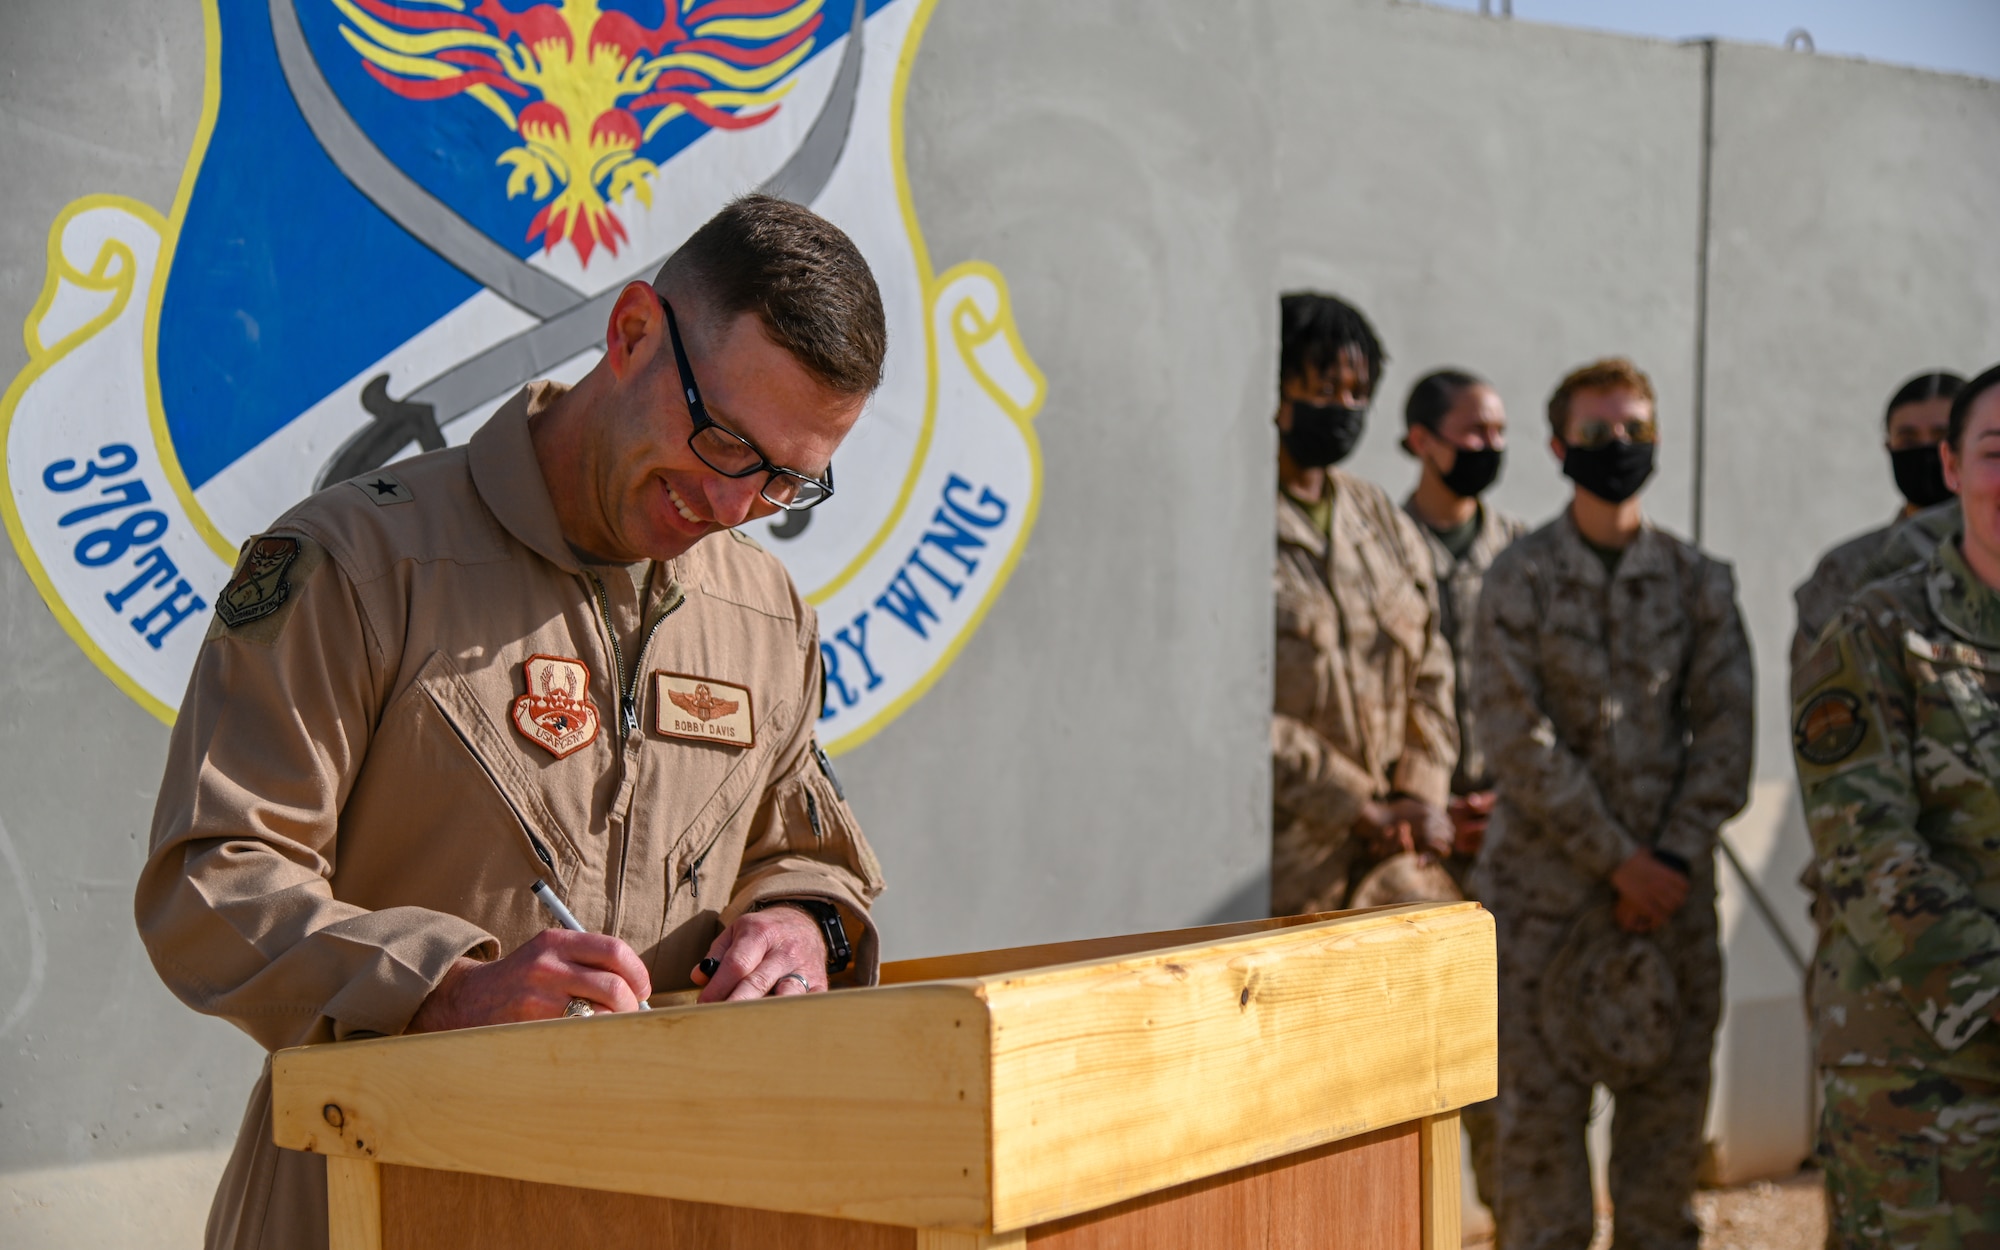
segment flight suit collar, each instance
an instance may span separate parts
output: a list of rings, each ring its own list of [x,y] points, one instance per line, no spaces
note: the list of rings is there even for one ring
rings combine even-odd
[[[1619,559],[1614,573],[1609,577],[1602,561],[1578,531],[1570,511],[1566,507],[1554,524],[1561,539],[1557,547],[1561,560],[1561,571],[1565,579],[1598,588],[1604,587],[1613,581],[1665,576],[1671,572],[1671,557],[1667,540],[1648,522],[1643,522],[1641,529]]]
[[[492,513],[515,538],[566,572],[581,573],[581,564],[564,539],[530,435],[528,421],[568,388],[547,381],[531,383],[499,409],[472,438],[468,445],[469,465],[476,489]]]
[[[1931,559],[1926,584],[1927,599],[1935,615],[1952,633],[1981,648],[2000,649],[2000,594],[1980,581],[1966,564],[1955,533],[1938,545]]]

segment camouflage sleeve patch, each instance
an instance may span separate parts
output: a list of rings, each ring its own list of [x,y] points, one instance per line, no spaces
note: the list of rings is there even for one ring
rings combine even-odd
[[[1837,628],[1828,632],[1794,672],[1794,689],[1800,692],[1793,709],[1792,738],[1800,780],[1806,788],[1823,778],[1887,755],[1889,750],[1882,719],[1871,698],[1865,678],[1852,653],[1853,635]]]
[[[292,535],[269,534],[257,536],[245,543],[234,574],[217,596],[215,616],[207,637],[226,635],[268,645],[279,635],[303,584],[325,561],[325,552],[316,544]]]

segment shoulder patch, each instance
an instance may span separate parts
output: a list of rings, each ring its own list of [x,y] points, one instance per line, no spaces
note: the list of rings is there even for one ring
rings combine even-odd
[[[217,597],[216,611],[223,623],[233,629],[274,614],[290,597],[291,587],[287,574],[300,554],[300,539],[284,536],[264,536],[251,541],[236,572]]]
[[[386,471],[378,470],[374,473],[351,479],[350,483],[379,508],[413,501],[414,495],[398,476]]]
[[[1843,650],[1836,639],[1822,638],[1793,671],[1792,689],[1797,692],[1808,692],[1842,671],[1844,664]]]
[[[1869,726],[1859,697],[1845,689],[1836,688],[1824,691],[1808,699],[1799,710],[1794,725],[1794,746],[1799,756],[1812,764],[1824,767],[1838,763],[1850,756],[1866,737]]]

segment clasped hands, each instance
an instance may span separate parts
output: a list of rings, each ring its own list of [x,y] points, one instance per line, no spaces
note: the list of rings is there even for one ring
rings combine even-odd
[[[597,1011],[632,1012],[652,993],[650,976],[636,952],[622,940],[608,935],[550,928],[507,955],[486,963],[461,956],[421,1005],[405,1031],[416,1033],[559,1017],[573,997],[587,1000]],[[714,973],[692,970],[703,1003],[825,991],[826,942],[815,919],[796,907],[776,906],[743,914],[710,944],[708,958],[717,962]]]
[[[1455,837],[1453,823],[1442,809],[1410,796],[1397,796],[1384,801],[1370,800],[1363,803],[1355,821],[1355,831],[1373,854],[1384,857],[1399,853],[1422,852],[1441,859],[1454,850]]]
[[[1664,926],[1687,900],[1690,890],[1689,878],[1655,856],[1648,848],[1640,847],[1629,856],[1610,874],[1610,882],[1619,895],[1613,910],[1615,922],[1623,931],[1634,933],[1650,933]]]

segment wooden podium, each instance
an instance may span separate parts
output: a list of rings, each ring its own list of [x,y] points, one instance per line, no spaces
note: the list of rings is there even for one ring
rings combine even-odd
[[[1456,1250],[1459,1240],[1459,1108],[1496,1092],[1496,984],[1493,922],[1476,903],[1413,905],[890,963],[878,988],[297,1048],[273,1059],[274,1131],[278,1145],[327,1155],[331,1250],[639,1250],[971,1250],[976,1247]]]

